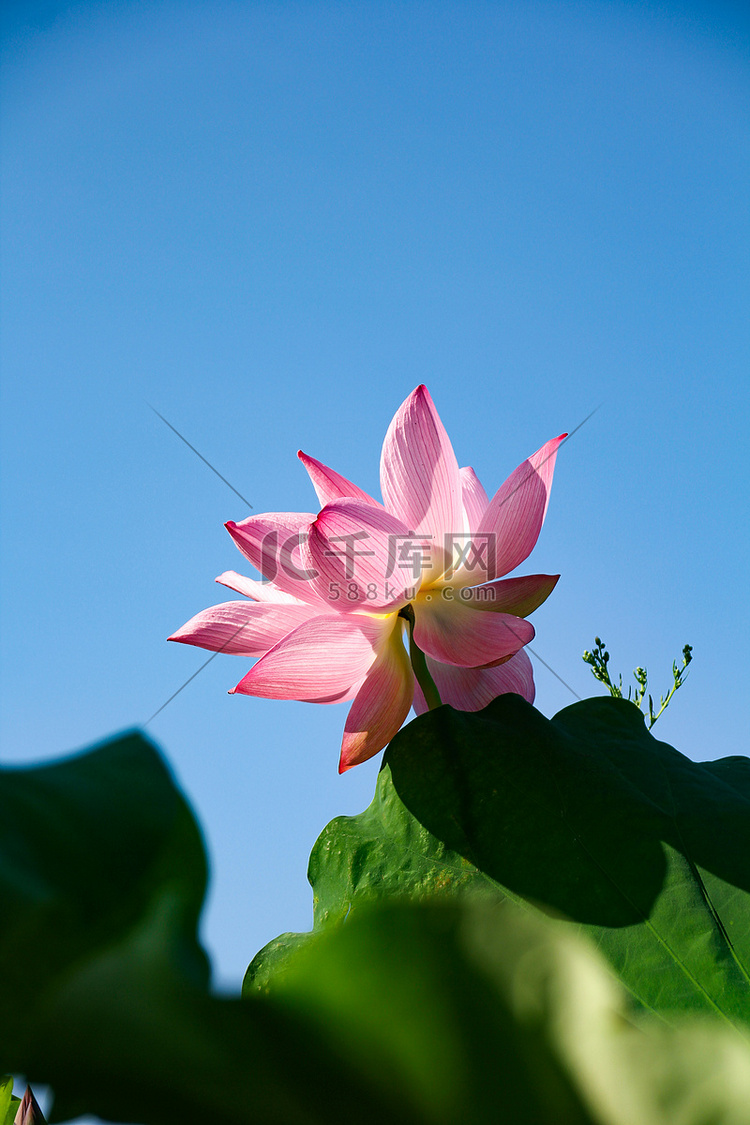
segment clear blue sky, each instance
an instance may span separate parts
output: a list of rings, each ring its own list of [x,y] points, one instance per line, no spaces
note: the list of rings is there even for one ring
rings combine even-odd
[[[295,454],[299,446],[375,492],[381,442],[392,414],[414,385],[427,383],[463,464],[472,464],[490,492],[540,444],[599,409],[561,450],[547,523],[524,572],[562,573],[557,590],[535,616],[536,650],[581,697],[599,690],[579,656],[600,633],[623,672],[645,663],[657,693],[669,686],[671,661],[688,641],[695,649],[692,673],[655,732],[697,759],[747,752],[749,232],[750,39],[745,5],[530,2],[8,3],[3,8],[2,642],[3,756],[17,762],[53,757],[145,721],[206,659],[200,650],[165,643],[168,635],[202,607],[225,599],[213,577],[244,562],[221,525],[251,513],[148,408],[151,402],[260,511],[312,509],[315,497]],[[283,930],[309,928],[312,902],[304,870],[316,834],[333,815],[359,812],[371,798],[380,758],[339,778],[335,769],[346,709],[227,696],[250,665],[243,658],[219,656],[150,725],[202,820],[214,872],[205,932],[221,986],[235,987],[256,949]],[[575,699],[543,666],[537,668],[538,707],[549,716]]]

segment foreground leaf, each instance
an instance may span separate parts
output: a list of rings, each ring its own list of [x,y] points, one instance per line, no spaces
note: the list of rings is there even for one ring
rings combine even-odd
[[[571,920],[592,936],[638,1004],[668,1018],[673,1010],[712,1012],[737,1027],[750,1023],[750,760],[736,757],[697,765],[649,734],[638,711],[625,701],[593,699],[571,706],[549,721],[516,695],[504,695],[480,713],[462,713],[445,706],[412,722],[393,740],[386,755],[372,805],[359,816],[333,820],[322,833],[312,853],[309,874],[313,887],[317,933],[341,921],[356,902],[402,894],[421,896],[477,889]],[[288,935],[259,954],[247,973],[246,991],[262,990],[284,969],[287,953],[301,941]]]
[[[694,1022],[677,1031],[630,1023],[622,995],[594,953],[568,928],[470,897],[437,903],[388,902],[371,911],[354,910],[345,925],[334,925],[317,941],[286,948],[287,973],[270,998],[218,999],[207,992],[206,962],[195,936],[206,862],[196,824],[153,745],[134,734],[63,764],[7,773],[1,779],[6,797],[0,844],[0,894],[13,908],[0,914],[2,1064],[54,1087],[53,1121],[93,1112],[108,1120],[160,1125],[351,1125],[352,1117],[364,1125],[451,1125],[458,1121],[547,1125],[741,1125],[750,1096],[749,1048],[730,1028]]]
[[[330,1091],[321,1092],[320,1078],[330,1077],[333,1067],[318,1028],[266,1005],[216,999],[208,994],[208,965],[195,935],[206,883],[206,862],[198,827],[155,747],[135,733],[61,763],[29,769],[0,770],[4,798],[0,834],[0,966],[0,1067],[54,1087],[53,1121],[93,1112],[108,1119],[174,1125],[202,1125],[217,1118],[225,1125],[348,1120],[351,1104],[364,1094],[360,1080],[338,1067]],[[366,1091],[362,1121],[403,1120],[391,1096]]]
[[[3,908],[0,918],[0,965],[12,968],[0,993],[0,1061],[7,1041],[28,1008],[29,999],[74,961],[99,951],[138,922],[167,885],[181,912],[180,927],[186,935],[194,933],[205,893],[207,870],[201,837],[191,813],[156,749],[138,734],[131,734],[63,762],[24,769],[0,769],[4,811],[0,820],[0,886]],[[208,962],[194,940],[184,945],[185,969],[199,986],[208,983]]]
[[[13,1095],[13,1078],[9,1075],[0,1075],[0,1125],[14,1125],[15,1116],[21,1099]]]
[[[609,1125],[745,1125],[750,1098],[750,1047],[735,1031],[710,1018],[693,1018],[672,1029],[652,1017],[635,1020],[625,994],[587,941],[539,916],[524,915],[505,904],[493,905],[470,896],[456,900],[383,902],[355,911],[346,922],[288,956],[284,976],[273,989],[273,999],[309,1012],[322,1022],[341,1058],[368,1056],[372,1075],[404,1088],[413,1100],[415,1120],[571,1125],[594,1122]]]

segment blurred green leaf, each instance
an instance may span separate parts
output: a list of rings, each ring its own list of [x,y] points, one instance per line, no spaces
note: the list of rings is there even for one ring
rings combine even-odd
[[[205,860],[197,826],[155,748],[139,735],[130,735],[59,765],[3,772],[5,802],[0,845],[0,895],[13,907],[0,915],[2,1065],[54,1088],[53,1122],[92,1112],[109,1120],[164,1125],[350,1125],[353,1115],[361,1125],[453,1125],[457,1121],[558,1125],[742,1125],[750,1098],[749,1046],[729,1027],[698,1020],[673,1031],[653,1022],[635,1023],[624,996],[594,952],[570,928],[499,903],[493,880],[472,876],[492,889],[487,902],[474,895],[432,902],[394,900],[352,910],[344,925],[330,914],[318,940],[289,937],[273,996],[231,1000],[211,997],[196,928],[205,881]],[[413,835],[400,866],[417,869],[419,830],[402,827]],[[348,863],[349,880],[357,876],[356,864]]]
[[[672,1030],[652,1017],[635,1018],[626,996],[592,946],[572,930],[505,904],[467,897],[419,902],[390,900],[360,908],[343,923],[289,955],[284,976],[272,991],[275,1002],[315,1018],[337,1057],[367,1070],[371,1079],[401,1090],[411,1121],[579,1125],[746,1125],[750,1093],[750,1047],[734,1030],[709,1017],[693,1017]]]
[[[0,930],[0,964],[14,967],[0,994],[0,1060],[5,1052],[5,1039],[24,1012],[28,997],[65,969],[71,962],[99,950],[140,920],[152,901],[168,885],[183,911],[182,925],[187,933],[195,929],[205,891],[207,874],[202,841],[194,819],[156,749],[138,734],[130,734],[69,760],[30,769],[0,769],[4,813],[0,819],[0,885],[4,902]],[[208,963],[195,943],[187,951],[194,980],[206,984]]]
[[[750,760],[736,757],[698,765],[651,736],[637,710],[623,700],[591,699],[571,706],[550,721],[516,695],[504,695],[480,713],[463,713],[444,706],[410,723],[388,747],[372,805],[359,816],[334,819],[320,835],[309,862],[317,933],[341,921],[356,902],[402,894],[418,896],[478,889],[570,920],[592,936],[638,1004],[668,1017],[673,1010],[712,1012],[738,1027],[750,1022]],[[245,992],[266,990],[302,938],[287,935],[261,952],[247,971]]]
[[[18,1105],[20,1104],[20,1098],[13,1096],[13,1078],[9,1075],[0,1075],[0,1125],[14,1125],[14,1121]]]
[[[177,1125],[205,1125],[205,1120],[221,1120],[223,1125],[350,1120],[350,1106],[364,1094],[359,1078],[336,1066],[321,1043],[320,1029],[264,1004],[210,997],[207,961],[195,934],[207,878],[202,838],[157,749],[139,734],[131,734],[66,761],[41,767],[0,771],[4,799],[0,833],[0,892],[4,906],[0,919],[0,1058],[2,1067],[54,1087],[53,1121],[93,1112],[107,1119]],[[402,1120],[391,1096],[366,1089],[362,1121]],[[333,1088],[321,1091],[329,1077]]]

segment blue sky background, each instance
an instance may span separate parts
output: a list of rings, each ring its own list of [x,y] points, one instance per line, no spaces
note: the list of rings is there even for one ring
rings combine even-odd
[[[688,641],[695,647],[691,676],[654,732],[696,759],[748,752],[748,293],[750,63],[747,8],[726,3],[201,3],[7,3],[3,6],[2,642],[3,756],[12,763],[51,758],[143,722],[204,662],[204,653],[164,639],[198,610],[225,598],[212,579],[226,568],[248,571],[222,525],[251,512],[149,409],[150,402],[260,511],[313,509],[315,497],[295,454],[300,447],[377,493],[380,445],[393,412],[419,382],[427,383],[462,463],[472,464],[491,493],[531,451],[600,408],[560,451],[548,518],[537,548],[520,572],[561,572],[558,589],[534,617],[536,650],[581,697],[600,692],[580,656],[600,633],[618,670],[647,665],[656,694],[671,684],[670,663]],[[320,707],[226,695],[250,665],[243,658],[219,656],[150,724],[203,823],[213,871],[205,931],[220,987],[237,988],[251,955],[281,931],[308,928],[312,917],[305,863],[317,833],[333,815],[359,812],[370,801],[380,758],[339,777],[336,768],[346,706]],[[537,665],[537,706],[549,716],[575,700],[570,690]]]

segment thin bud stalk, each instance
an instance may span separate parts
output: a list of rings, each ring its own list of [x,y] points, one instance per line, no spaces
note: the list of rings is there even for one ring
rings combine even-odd
[[[416,643],[413,634],[415,619],[413,607],[409,604],[398,613],[408,622],[409,632],[409,646],[410,658],[415,677],[421,689],[428,707],[431,710],[441,706],[441,699],[437,688],[427,666],[425,655]]]

